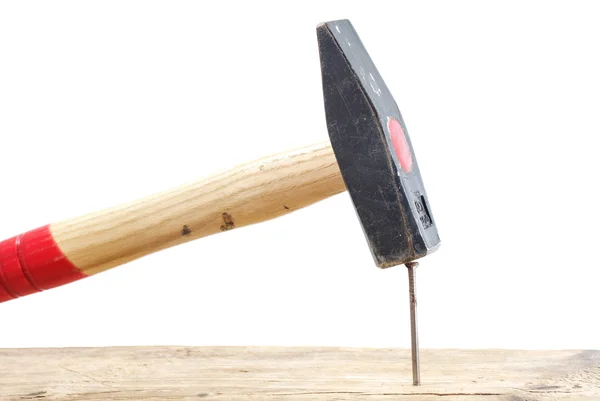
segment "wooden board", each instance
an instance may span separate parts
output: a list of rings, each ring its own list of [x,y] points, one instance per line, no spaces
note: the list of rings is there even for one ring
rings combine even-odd
[[[237,347],[122,347],[118,348],[11,349],[0,350],[0,400],[218,400],[367,400],[462,401],[485,400],[522,401],[549,400],[600,401],[600,351],[512,351],[490,350],[422,350],[422,386],[415,387],[411,385],[410,350],[384,349]]]

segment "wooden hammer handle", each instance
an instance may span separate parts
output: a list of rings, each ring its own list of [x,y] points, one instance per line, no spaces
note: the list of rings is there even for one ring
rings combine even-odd
[[[0,242],[0,302],[56,287],[116,267],[160,250],[213,234],[275,218],[327,198],[346,189],[329,142],[279,154],[249,163],[205,179],[126,204],[69,220],[47,225]]]

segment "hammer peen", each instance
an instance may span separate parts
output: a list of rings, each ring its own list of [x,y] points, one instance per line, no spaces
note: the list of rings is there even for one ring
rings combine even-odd
[[[376,265],[381,269],[405,263],[409,272],[413,369],[413,384],[419,384],[418,343],[416,329],[416,298],[414,290],[414,270],[417,260],[436,250],[440,241],[412,145],[398,107],[351,23],[347,19],[318,24],[317,31],[324,103],[329,141],[256,160],[210,177],[129,203],[68,220],[42,226],[0,242],[0,303],[67,284],[173,246],[214,234],[276,218],[347,190],[354,205]]]

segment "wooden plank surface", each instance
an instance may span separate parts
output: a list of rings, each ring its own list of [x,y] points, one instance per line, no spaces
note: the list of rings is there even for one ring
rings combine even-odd
[[[600,401],[600,351],[513,351],[491,350],[422,350],[422,386],[415,387],[411,385],[410,350],[386,349],[242,347],[118,347],[114,348],[0,349],[0,400],[221,400],[363,400],[466,401],[481,400],[524,401],[553,400]]]

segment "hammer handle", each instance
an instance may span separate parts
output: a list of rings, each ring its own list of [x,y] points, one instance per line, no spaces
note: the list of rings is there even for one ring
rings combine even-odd
[[[216,233],[261,222],[281,216],[346,190],[330,143],[324,143],[294,150],[251,162],[202,180],[132,202],[72,219],[44,226],[0,242],[0,302],[60,286],[126,263],[161,250]]]

